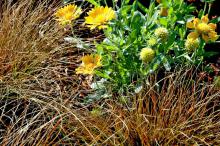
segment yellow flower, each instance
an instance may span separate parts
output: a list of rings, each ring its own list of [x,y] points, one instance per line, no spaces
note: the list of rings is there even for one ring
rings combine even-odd
[[[101,56],[97,54],[90,54],[92,55],[87,55],[81,58],[82,62],[82,63],[76,70],[76,74],[92,74],[94,73],[94,69],[101,66]]]
[[[192,38],[188,38],[185,43],[186,50],[190,52],[192,52],[199,47],[199,40],[197,37],[196,39]]]
[[[87,13],[88,15],[89,16],[85,17],[85,24],[91,29],[93,29],[97,27],[100,29],[106,28],[107,27],[107,23],[111,20],[115,18],[116,18],[116,14],[114,10],[112,8],[100,6],[100,7],[95,8],[90,11]]]
[[[195,29],[195,31],[190,33],[188,36],[188,38],[193,38],[195,39],[199,37],[200,36],[202,36],[202,39],[206,41],[204,42],[212,41],[213,41],[213,42],[217,40],[219,36],[217,34],[215,31],[215,30],[217,26],[218,25],[211,23],[207,23],[209,22],[208,15],[206,15],[202,17],[201,20],[197,18],[194,19],[193,22],[187,22],[187,27],[193,29]]]
[[[79,17],[82,12],[81,8],[79,8],[75,5],[74,4],[70,4],[62,8],[58,9],[54,15],[56,16],[58,21],[59,21],[61,25],[64,25],[71,24],[72,21]]]
[[[153,60],[155,56],[155,51],[153,49],[149,48],[143,48],[140,53],[140,58],[143,62],[147,63]]]
[[[155,32],[155,36],[163,41],[166,41],[168,37],[169,33],[167,29],[163,27],[160,27],[156,29]]]

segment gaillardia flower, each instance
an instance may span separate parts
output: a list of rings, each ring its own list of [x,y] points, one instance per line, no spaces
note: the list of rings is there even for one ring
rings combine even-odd
[[[94,73],[94,69],[101,66],[101,56],[97,54],[90,54],[92,55],[87,55],[81,58],[82,62],[82,63],[76,70],[76,74],[92,74]]]
[[[155,36],[163,41],[166,41],[168,38],[169,33],[167,29],[163,27],[160,27],[156,29],[155,32]]]
[[[116,14],[114,10],[112,8],[105,6],[107,7],[99,6],[101,7],[97,7],[91,10],[87,13],[88,15],[89,16],[85,17],[85,23],[90,29],[99,28],[97,29],[102,29],[107,27],[107,23],[111,20],[115,18],[116,18]]]
[[[155,55],[155,51],[153,49],[149,48],[143,48],[140,53],[140,58],[143,62],[147,63],[152,61],[154,59]]]
[[[200,43],[198,38],[194,39],[195,38],[188,38],[185,43],[185,47],[188,52],[192,52],[199,47],[199,43]]]
[[[191,29],[195,29],[195,31],[190,33],[188,36],[188,38],[193,38],[195,39],[199,37],[200,36],[202,36],[202,38],[205,42],[212,41],[216,41],[218,38],[218,36],[216,32],[215,31],[215,30],[217,26],[216,24],[212,23],[207,23],[209,22],[208,15],[204,15],[206,16],[202,16],[201,20],[197,18],[194,18],[193,22],[187,22],[187,27]]]
[[[58,21],[59,21],[61,25],[64,25],[71,24],[72,21],[79,17],[82,12],[81,8],[80,8],[73,4],[68,4],[70,5],[64,6],[64,7],[57,10],[55,14],[55,17],[56,15]]]

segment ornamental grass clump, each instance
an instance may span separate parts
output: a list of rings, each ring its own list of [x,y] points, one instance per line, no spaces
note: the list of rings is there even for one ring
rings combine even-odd
[[[25,75],[28,72],[32,72],[34,68],[38,67],[44,59],[48,57],[49,52],[55,48],[61,47],[59,41],[63,38],[64,32],[59,29],[53,19],[53,13],[52,9],[60,3],[55,2],[51,2],[51,4],[45,1],[41,2],[33,0],[34,1],[25,0],[19,1],[14,4],[6,1],[0,6],[0,10],[2,10],[2,14],[0,14],[0,76],[8,75],[9,77],[12,73],[14,78],[19,74]],[[47,9],[44,8],[47,7]]]
[[[219,98],[220,94],[219,90],[214,90],[212,84],[204,84],[204,80],[192,69],[182,67],[182,70],[176,70],[158,81],[158,74],[151,75],[148,79],[148,83],[144,86],[142,91],[135,95],[132,94],[126,97],[130,99],[123,103],[121,103],[116,100],[119,96],[116,96],[112,99],[103,99],[99,100],[95,103],[88,106],[82,105],[77,102],[73,95],[64,100],[65,92],[59,95],[60,101],[56,100],[57,94],[49,96],[46,94],[40,99],[30,98],[24,99],[24,104],[19,100],[13,100],[6,102],[0,101],[2,106],[0,106],[2,119],[0,123],[4,123],[0,127],[2,139],[0,142],[1,145],[66,145],[120,145],[124,146],[131,145],[144,145],[148,146],[161,145],[220,145],[220,114],[219,107],[220,103]],[[10,113],[22,113],[19,115],[13,115],[8,119],[9,112],[5,111],[9,102],[15,104],[10,109]],[[38,97],[42,91],[40,89],[37,93]],[[27,93],[32,95],[33,90]],[[29,111],[32,107],[33,111]],[[8,123],[8,127],[4,129]],[[6,119],[11,122],[6,122]]]

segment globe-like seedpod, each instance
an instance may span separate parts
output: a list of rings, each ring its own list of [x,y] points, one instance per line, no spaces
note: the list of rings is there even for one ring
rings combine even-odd
[[[199,46],[200,41],[199,41],[198,37],[197,39],[189,38],[188,38],[185,43],[185,47],[188,52],[192,52],[196,50],[194,49],[197,49]]]
[[[160,27],[156,29],[154,33],[156,37],[163,41],[166,41],[168,39],[169,33],[167,29],[163,27]]]
[[[143,48],[140,53],[140,58],[143,62],[148,63],[150,62],[154,59],[155,55],[155,51],[153,49],[149,48]]]

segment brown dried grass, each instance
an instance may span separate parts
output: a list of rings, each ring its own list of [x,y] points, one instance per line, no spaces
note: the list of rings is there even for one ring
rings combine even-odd
[[[130,96],[126,98],[130,99],[125,103],[121,103],[117,100],[113,99],[106,99],[90,105],[83,105],[80,95],[89,91],[87,84],[74,74],[74,70],[79,62],[79,50],[74,45],[67,47],[58,40],[63,37],[63,33],[54,22],[52,16],[53,10],[56,6],[46,1],[42,4],[35,1],[24,0],[17,3],[3,6],[2,18],[0,24],[0,43],[1,61],[0,59],[1,70],[0,75],[4,78],[0,83],[0,144],[5,145],[115,145],[191,145],[220,145],[220,112],[219,108],[220,100],[220,92],[213,89],[213,85],[205,83],[193,69],[178,70],[168,74],[158,82],[158,75],[153,75],[149,78],[149,82],[138,95]],[[95,113],[92,109],[96,109]],[[117,99],[121,97],[114,97]]]
[[[200,78],[190,70],[183,70],[168,74],[158,82],[155,75],[149,78],[149,82],[137,96],[129,97],[130,101],[125,104],[112,99],[103,100],[96,104],[86,106],[82,104],[77,104],[76,96],[78,92],[75,92],[70,96],[64,100],[63,96],[65,92],[59,91],[64,93],[56,96],[43,94],[44,92],[39,90],[27,93],[32,96],[26,100],[27,106],[23,108],[22,114],[10,116],[11,122],[6,126],[8,130],[4,132],[4,144],[21,145],[27,144],[32,145],[85,145],[144,145],[148,146],[153,145],[220,145],[220,106],[220,92],[213,89],[213,85],[208,85]],[[19,104],[11,109],[14,113],[19,109]],[[0,109],[7,106],[9,104],[5,104]],[[96,113],[92,110],[90,109],[96,109]],[[157,86],[159,84],[161,88]]]
[[[0,6],[1,11],[0,28],[0,75],[3,76],[11,72],[24,72],[39,65],[40,62],[42,62],[51,50],[59,46],[59,41],[63,35],[63,31],[57,27],[57,25],[53,19],[53,11],[56,6],[59,5],[59,1],[54,1],[46,0],[48,1],[25,0],[18,0],[17,2],[13,3],[6,0],[3,0]]]

